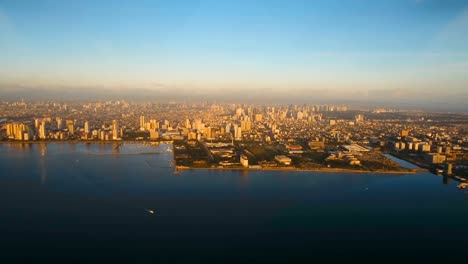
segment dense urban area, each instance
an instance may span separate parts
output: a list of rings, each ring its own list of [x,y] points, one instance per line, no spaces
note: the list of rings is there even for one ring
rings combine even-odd
[[[468,177],[468,115],[463,113],[435,113],[389,109],[352,109],[342,105],[260,105],[171,102],[166,103],[114,101],[88,102],[27,102],[22,101],[0,102],[0,137],[3,142],[20,142],[24,143],[65,141],[97,143],[138,141],[154,144],[163,141],[172,142],[176,169],[248,169],[305,170],[410,173],[425,169],[438,173],[452,176],[462,180]],[[417,165],[413,167],[400,166],[392,157],[397,157]]]

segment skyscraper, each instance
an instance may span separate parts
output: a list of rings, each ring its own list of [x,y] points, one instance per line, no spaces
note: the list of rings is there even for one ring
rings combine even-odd
[[[234,125],[234,134],[235,132],[234,136],[236,140],[241,140],[242,138],[242,128],[240,126],[236,125]]]
[[[67,120],[66,122],[67,128],[69,132],[70,137],[71,136],[75,134],[74,125],[74,121],[72,120]]]
[[[56,118],[57,125],[57,129],[60,130],[64,129],[63,128],[63,120],[60,118]]]
[[[248,119],[247,117],[246,119],[241,121],[241,127],[243,131],[250,131],[251,129],[251,123]]]
[[[360,122],[364,121],[364,115],[362,114],[359,114],[355,115],[355,120],[356,122]]]
[[[39,127],[39,138],[42,139],[46,139],[46,127],[45,122],[43,119],[42,122],[40,126]]]
[[[112,139],[114,140],[118,140],[119,138],[119,127],[118,122],[117,120],[113,120],[112,123]]]
[[[38,130],[40,125],[40,122],[38,118],[36,118],[35,120],[34,118],[35,124],[35,129]]]
[[[140,129],[143,129],[141,130],[145,129],[145,118],[142,114],[142,116],[140,116],[139,121],[140,125]]]
[[[89,122],[87,121],[85,121],[84,126],[84,133],[89,134]]]
[[[28,132],[28,131],[28,127],[24,124],[20,123],[10,123],[12,124],[7,124],[6,127],[7,136],[10,138],[18,140],[25,140],[24,134]],[[29,133],[28,133],[28,137],[29,137]]]

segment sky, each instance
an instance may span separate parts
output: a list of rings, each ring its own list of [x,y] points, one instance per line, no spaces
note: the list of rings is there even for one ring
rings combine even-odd
[[[296,0],[219,0],[117,1],[84,1],[0,0],[0,92],[24,89],[79,89],[85,91],[100,89],[170,91],[176,94],[235,96],[250,98],[268,98],[274,95],[279,98],[342,99],[369,101],[395,101],[424,104],[449,104],[464,107],[468,98],[468,1],[458,0],[328,0],[324,1]]]

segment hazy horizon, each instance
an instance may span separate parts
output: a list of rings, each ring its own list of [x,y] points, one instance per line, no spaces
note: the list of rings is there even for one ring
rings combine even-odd
[[[179,91],[163,90],[156,90],[140,88],[116,89],[106,88],[96,89],[70,88],[62,89],[44,88],[38,89],[21,87],[23,88],[0,90],[0,97],[5,101],[16,101],[20,100],[33,101],[60,101],[64,102],[77,101],[91,101],[121,100],[143,102],[154,102],[167,103],[173,101],[177,102],[198,103],[204,102],[211,103],[259,104],[275,105],[294,104],[298,105],[303,104],[313,105],[316,104],[326,104],[338,106],[347,106],[353,109],[373,109],[382,108],[402,110],[413,110],[451,112],[461,112],[468,113],[468,108],[465,103],[466,98],[456,98],[459,100],[454,104],[444,104],[433,101],[419,101],[415,98],[397,99],[398,91],[372,91],[366,98],[360,99],[336,97],[331,91],[305,91],[294,93],[289,93],[287,96],[283,94],[271,93],[265,94],[265,90],[255,90],[246,96],[241,93],[230,94],[227,96],[223,91],[211,92],[198,91],[194,93],[180,93]],[[444,101],[443,97],[440,101]]]
[[[73,96],[79,98],[117,96],[136,98],[150,96],[172,99],[205,99],[223,101],[306,103],[348,102],[386,107],[468,111],[468,1],[439,0],[355,1],[279,1],[80,1],[76,2],[50,1],[0,1],[0,97],[4,99],[35,98],[58,98]]]

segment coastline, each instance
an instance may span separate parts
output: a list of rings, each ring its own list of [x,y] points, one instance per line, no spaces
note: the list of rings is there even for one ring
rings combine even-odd
[[[344,173],[353,173],[357,174],[362,173],[387,174],[396,174],[400,175],[407,174],[415,174],[428,171],[426,168],[410,169],[402,171],[398,170],[377,170],[373,171],[367,170],[350,169],[340,168],[325,168],[305,169],[293,167],[264,167],[260,168],[228,167],[190,167],[175,165],[174,169],[177,171],[190,170],[216,170],[239,171],[274,171],[297,172],[320,172],[335,173],[339,172]],[[40,140],[18,141],[0,141],[0,144],[77,144],[120,144],[124,143],[135,144],[149,144],[153,145],[164,144],[171,144],[173,141],[150,141],[144,140],[140,141],[134,140],[82,140],[76,139],[78,140]],[[155,153],[137,153],[131,155],[144,154],[157,154]]]
[[[76,144],[80,143],[95,144],[114,144],[118,143],[145,144],[169,144],[173,141],[149,141],[145,140],[140,141],[136,140],[80,140],[75,140],[34,140],[22,141],[18,140],[6,141],[0,141],[0,144],[35,144],[56,144],[54,143],[63,144]]]
[[[179,166],[175,166],[175,171],[194,170],[217,170],[240,171],[269,171],[302,172],[325,172],[334,173],[338,172],[347,173],[353,173],[358,174],[363,173],[386,174],[415,174],[426,171],[428,170],[419,170],[397,171],[386,171],[382,170],[370,171],[349,169],[335,168],[306,169],[304,169],[293,167],[277,167],[249,168],[229,168],[207,167],[193,167]]]

